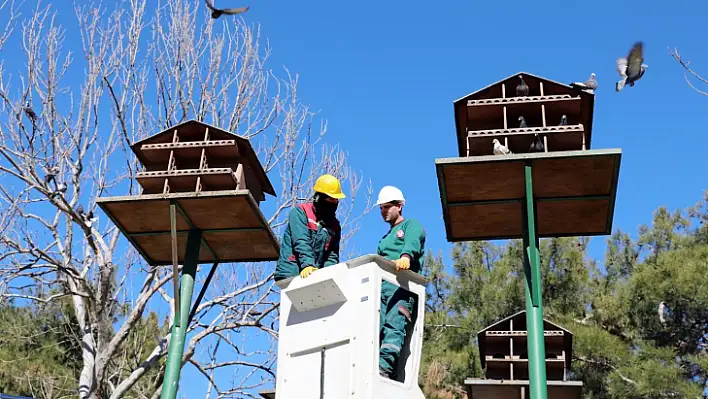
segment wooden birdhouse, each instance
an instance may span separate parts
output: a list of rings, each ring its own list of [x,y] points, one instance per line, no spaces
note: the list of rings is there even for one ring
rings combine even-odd
[[[528,333],[526,311],[520,311],[485,328],[477,333],[480,360],[485,373],[485,379],[469,379],[465,382],[469,397],[476,399],[499,398],[528,398],[529,362],[527,350]],[[549,399],[564,399],[579,398],[582,390],[582,381],[569,381],[568,376],[571,367],[573,336],[571,332],[553,322],[543,319],[544,332],[545,362]]]
[[[565,151],[590,149],[594,103],[594,94],[564,84],[524,72],[520,72],[454,101],[455,119],[459,156],[472,156],[491,155],[493,149],[492,140],[497,138],[515,154],[528,153],[535,134],[539,134],[545,145],[545,151]],[[516,96],[516,88],[522,80],[529,88],[528,96]],[[520,127],[520,117],[524,117],[527,127]]]
[[[100,198],[97,202],[129,240],[151,265],[165,265],[171,263],[171,219],[170,204],[175,204],[178,211],[176,216],[178,261],[184,260],[188,231],[199,231],[202,242],[199,251],[198,263],[277,260],[279,252],[279,245],[259,207],[267,193],[275,196],[275,192],[248,139],[196,120],[189,120],[135,143],[131,147],[144,169],[137,173],[136,179],[143,191],[137,196]]]
[[[131,148],[145,169],[137,174],[136,179],[143,189],[143,194],[214,191],[235,190],[248,190],[257,202],[264,201],[266,193],[275,196],[275,192],[249,141],[240,136],[195,120],[190,120],[132,144]]]
[[[539,237],[580,236],[606,235],[611,233],[621,155],[620,149],[591,150],[594,94],[521,71],[453,102],[459,157],[435,159],[447,238],[449,242],[522,238],[524,212],[528,212],[525,202],[529,181],[525,173],[525,168],[532,168],[533,193]],[[520,75],[529,88],[528,96],[516,97],[516,88]],[[511,150],[512,154],[494,155],[494,139]],[[531,151],[531,145],[537,138],[544,146],[543,151]],[[528,127],[519,127],[519,119],[522,115]]]

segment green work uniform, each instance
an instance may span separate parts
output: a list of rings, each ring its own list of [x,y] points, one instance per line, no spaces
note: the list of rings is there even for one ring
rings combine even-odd
[[[326,223],[318,219],[314,211],[314,207],[312,203],[297,205],[290,213],[287,226],[282,236],[279,259],[276,266],[275,281],[299,275],[300,271],[309,265],[319,269],[339,263],[339,253],[341,234],[341,228],[336,218]]]
[[[416,299],[414,294],[387,281],[383,281],[381,291],[380,332],[380,348],[379,365],[380,371],[390,376],[397,367],[397,363],[406,335],[416,319]],[[389,260],[399,259],[404,253],[411,257],[410,270],[419,273],[422,266],[422,258],[424,254],[425,232],[421,224],[416,219],[405,219],[404,221],[393,227],[383,236],[378,245],[377,254]]]

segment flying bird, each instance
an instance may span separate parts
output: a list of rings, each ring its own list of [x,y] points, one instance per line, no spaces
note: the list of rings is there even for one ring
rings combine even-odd
[[[643,42],[639,41],[635,42],[626,58],[622,57],[617,59],[616,65],[617,71],[621,78],[616,84],[616,92],[622,90],[627,84],[631,87],[643,76],[649,65],[644,64],[643,51]]]
[[[518,97],[522,97],[527,96],[529,92],[529,88],[528,86],[523,79],[522,75],[518,75],[520,81],[516,88],[516,96]]]
[[[494,139],[493,142],[494,147],[493,148],[493,152],[495,155],[499,155],[514,154],[505,146],[500,144],[500,143],[498,139]]]
[[[595,73],[591,73],[590,77],[587,81],[583,82],[574,82],[570,83],[570,86],[573,87],[579,88],[583,90],[588,90],[594,93],[598,86],[595,76],[596,76]]]
[[[249,6],[242,7],[238,8],[232,8],[218,9],[214,7],[212,0],[205,0],[206,6],[212,11],[211,16],[214,20],[225,14],[228,15],[235,15],[240,14],[246,12],[249,8]]]
[[[543,143],[538,134],[535,134],[534,140],[531,145],[529,149],[530,152],[544,152],[545,148]]]

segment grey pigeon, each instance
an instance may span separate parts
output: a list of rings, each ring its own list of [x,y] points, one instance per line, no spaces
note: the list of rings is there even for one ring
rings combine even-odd
[[[616,84],[616,92],[622,90],[627,84],[631,87],[643,76],[649,65],[644,64],[643,51],[643,42],[639,41],[634,43],[627,57],[618,58],[616,65],[617,71],[621,78]]]
[[[502,145],[501,144],[498,139],[494,139],[493,142],[493,153],[496,155],[501,155],[512,154],[512,153],[506,146]]]
[[[519,122],[519,128],[527,128],[528,126],[526,121],[524,117],[523,116],[519,116],[518,120]]]
[[[27,101],[24,107],[23,108],[24,113],[34,122],[36,121],[37,117],[36,113],[32,109],[30,101]]]
[[[518,75],[520,81],[516,88],[516,96],[519,97],[523,97],[528,96],[529,91],[529,87],[528,86],[523,79],[522,75]]]
[[[544,152],[545,148],[543,143],[538,134],[535,134],[534,140],[531,145],[529,149],[529,152]]]
[[[591,73],[590,77],[587,81],[583,82],[574,82],[570,83],[571,88],[572,87],[579,88],[583,90],[588,90],[594,93],[598,86],[595,76],[595,73]]]
[[[562,115],[560,121],[559,126],[563,126],[568,125],[567,115],[563,114],[565,115]]]
[[[214,7],[212,0],[205,0],[207,7],[212,11],[210,16],[214,19],[220,18],[219,17],[224,14],[229,15],[235,15],[246,12],[249,8],[249,6],[242,7],[238,8],[232,8],[218,9]]]

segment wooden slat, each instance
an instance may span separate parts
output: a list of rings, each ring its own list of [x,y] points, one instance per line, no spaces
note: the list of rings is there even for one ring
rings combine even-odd
[[[493,139],[508,139],[509,143],[505,144],[514,154],[528,153],[530,146],[534,139],[534,133],[537,133],[548,140],[544,143],[547,150],[554,151],[566,151],[581,150],[583,145],[583,139],[584,129],[582,125],[569,125],[565,126],[535,127],[528,128],[498,129],[479,131],[469,131],[468,136],[469,145],[468,156],[480,156],[493,154]]]
[[[522,232],[522,227],[521,223],[522,213],[520,204],[511,203],[507,204],[495,204],[483,205],[461,206],[449,207],[450,218],[454,221],[451,225],[451,232],[453,237],[474,237],[491,236],[495,237],[512,236],[520,236]]]
[[[139,172],[135,178],[143,188],[145,194],[151,194],[162,192],[164,182],[167,178],[171,193],[178,192],[194,192],[197,182],[197,177],[201,177],[200,181],[205,190],[209,191],[226,190],[232,190],[237,188],[237,182],[231,168],[212,168],[210,169],[194,169],[167,171]]]
[[[604,232],[608,234],[606,225],[609,205],[609,200],[572,200],[570,201],[544,202],[537,203],[537,220],[539,235],[544,236],[557,236],[571,233],[574,235],[591,235]]]
[[[509,163],[494,163],[478,164],[473,167],[465,164],[456,165],[452,164],[443,167],[447,201],[452,202],[495,200],[524,197],[523,162],[511,162]]]

